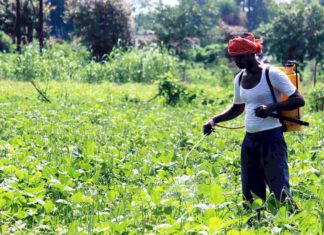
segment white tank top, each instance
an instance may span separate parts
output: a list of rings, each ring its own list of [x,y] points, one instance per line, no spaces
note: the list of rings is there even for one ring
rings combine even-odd
[[[261,79],[258,84],[254,87],[249,89],[244,89],[241,84],[239,87],[239,81],[240,73],[235,77],[234,88],[235,86],[234,97],[234,104],[245,104],[245,120],[246,132],[253,133],[271,129],[282,126],[279,120],[275,118],[270,117],[264,118],[260,118],[255,115],[255,109],[261,105],[265,105],[269,104],[274,103],[270,88],[266,80],[265,67],[267,66],[263,66],[262,74]],[[270,67],[269,75],[270,81],[274,89],[274,92],[278,103],[281,99],[280,97],[281,93],[288,97],[294,93],[296,89],[287,76],[279,69],[274,67]]]

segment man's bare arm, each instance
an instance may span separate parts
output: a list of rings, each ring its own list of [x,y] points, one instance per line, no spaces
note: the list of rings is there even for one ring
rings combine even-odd
[[[256,116],[264,118],[268,117],[272,112],[277,111],[292,110],[301,107],[305,105],[305,103],[304,99],[298,91],[297,89],[296,92],[290,96],[289,97],[286,101],[281,101],[281,102],[264,105],[259,106],[255,111]]]
[[[233,119],[240,115],[242,113],[243,113],[245,106],[245,104],[232,104],[230,107],[220,114],[217,115],[210,119],[203,127],[203,133],[206,135],[212,134],[213,128],[217,123],[222,122]]]
[[[220,114],[217,115],[212,118],[212,123],[210,124],[214,124],[213,126],[217,123],[227,121],[233,119],[237,117],[244,112],[245,104],[232,104],[230,107]]]

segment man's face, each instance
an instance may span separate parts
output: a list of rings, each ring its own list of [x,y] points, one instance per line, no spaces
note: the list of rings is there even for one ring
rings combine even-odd
[[[246,54],[248,55],[243,55],[233,56],[232,58],[235,63],[236,64],[238,68],[242,69],[246,69],[251,67],[253,64],[253,59],[254,55],[252,54]]]

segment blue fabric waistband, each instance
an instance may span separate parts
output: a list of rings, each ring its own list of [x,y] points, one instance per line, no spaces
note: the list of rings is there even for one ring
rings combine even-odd
[[[283,131],[282,133],[282,127],[278,127],[278,128],[271,129],[258,132],[254,133],[252,133],[246,132],[246,137],[259,138],[265,137],[271,135],[282,135]]]

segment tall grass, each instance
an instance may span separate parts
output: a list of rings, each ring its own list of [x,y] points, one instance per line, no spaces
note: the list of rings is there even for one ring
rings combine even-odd
[[[203,84],[207,83],[213,86],[227,86],[232,83],[233,74],[226,59],[215,62],[207,67],[202,63],[198,63],[182,60],[172,54],[166,49],[162,47],[150,47],[143,49],[132,48],[125,50],[117,48],[103,61],[98,62],[93,59],[89,51],[82,47],[77,47],[66,44],[54,44],[46,49],[40,54],[37,44],[25,46],[21,54],[13,53],[0,53],[0,78],[10,80],[27,81],[31,79],[42,81],[56,80],[57,81],[78,81],[92,83],[97,83],[105,81],[120,83],[132,82],[149,83],[158,80],[167,73],[173,74],[177,79],[192,83],[199,83]]]
[[[9,53],[5,54],[0,54],[0,76],[5,79],[26,81],[30,79],[45,80],[62,80],[60,81],[73,80],[91,82],[111,81],[120,83],[129,82],[150,82],[156,80],[162,75],[169,71],[175,73],[179,63],[177,58],[169,54],[166,49],[156,48],[149,48],[142,50],[134,49],[127,51],[123,51],[119,49],[115,49],[105,61],[101,62],[96,62],[90,57],[90,53],[85,48],[73,48],[67,44],[60,45],[56,44],[51,48],[46,49],[41,56],[37,45],[30,45],[24,48],[22,54]]]

